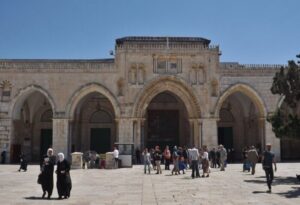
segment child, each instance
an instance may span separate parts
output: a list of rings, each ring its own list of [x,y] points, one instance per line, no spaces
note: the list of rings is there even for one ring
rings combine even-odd
[[[183,170],[183,174],[185,174],[186,165],[185,162],[183,155],[181,158],[180,156],[179,165],[179,175],[181,170],[182,172]]]

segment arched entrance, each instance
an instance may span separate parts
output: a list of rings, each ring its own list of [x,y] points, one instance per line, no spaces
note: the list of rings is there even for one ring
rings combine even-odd
[[[108,98],[98,92],[91,92],[83,97],[78,103],[75,108],[73,116],[73,120],[71,123],[71,152],[78,151],[84,152],[90,150],[95,151],[98,153],[105,153],[112,150],[113,145],[116,140],[116,132],[115,113],[112,104]]]
[[[169,143],[172,144],[193,146],[192,145],[200,146],[200,127],[199,123],[201,114],[200,109],[200,97],[194,92],[192,87],[186,85],[185,81],[175,76],[163,76],[165,77],[160,77],[151,81],[141,90],[136,99],[133,109],[133,116],[137,121],[137,126],[134,126],[134,130],[136,130],[135,145],[137,147],[153,146],[154,144],[158,144],[162,146]],[[170,130],[172,126],[174,130]]]
[[[168,145],[172,147],[175,145],[186,145],[190,144],[190,127],[187,110],[184,104],[181,99],[174,94],[168,91],[157,94],[151,101],[147,108],[147,112],[145,114],[145,138],[144,147],[153,147],[158,144],[160,147],[164,147]]]
[[[218,127],[218,144],[223,144],[228,151],[230,151],[229,156],[230,160],[240,160],[242,157],[242,152],[245,147],[254,146],[259,150],[263,150],[261,149],[264,148],[264,132],[265,120],[264,107],[262,102],[256,93],[252,89],[245,85],[235,85],[229,89],[224,92],[220,99],[216,110],[217,110],[219,116]]]
[[[34,162],[39,162],[42,155],[46,154],[47,149],[52,146],[53,139],[52,136],[53,102],[49,96],[43,89],[34,86],[30,86],[20,92],[18,96],[14,99],[11,110],[12,122],[12,129],[10,145],[10,152],[11,162],[19,162],[19,156],[21,153],[25,154],[27,160]]]

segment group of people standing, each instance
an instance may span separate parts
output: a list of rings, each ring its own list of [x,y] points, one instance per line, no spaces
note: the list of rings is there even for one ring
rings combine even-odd
[[[57,165],[57,168],[55,172],[57,175],[57,183],[56,183],[59,199],[65,198],[69,198],[72,187],[71,179],[70,174],[70,164],[65,158],[63,153],[58,153],[57,156],[58,160],[57,161],[56,157],[53,152],[53,149],[49,148],[47,151],[47,155],[43,156],[42,160],[40,165],[41,171],[38,178],[38,183],[41,184],[41,185],[43,192],[42,198],[45,198],[46,193],[48,194],[47,197],[49,200],[51,196],[53,191],[53,182],[54,166]]]
[[[274,178],[274,170],[276,173],[277,169],[277,166],[275,160],[275,156],[273,152],[271,150],[271,144],[267,144],[266,146],[266,150],[262,153],[261,157],[262,167],[265,172],[267,183],[268,188],[267,192],[270,193],[272,192],[271,186]],[[255,173],[256,164],[260,161],[260,157],[254,145],[250,147],[244,148],[243,153],[243,171],[248,170],[249,172],[251,168],[251,174],[254,175]],[[273,170],[273,166],[274,164],[274,168]]]
[[[177,175],[181,173],[184,174],[186,169],[191,168],[192,172],[191,178],[200,177],[199,169],[199,165],[201,165],[203,172],[202,177],[209,177],[210,169],[210,158],[209,153],[206,146],[203,146],[200,150],[195,147],[191,148],[174,146],[172,152],[168,146],[165,147],[164,151],[161,151],[159,146],[155,146],[155,148],[149,151],[146,147],[142,153],[144,161],[144,173],[150,174],[151,170],[151,166],[153,166],[153,169],[156,170],[156,174],[161,174],[162,172],[161,165],[162,161],[165,165],[165,170],[170,170],[170,164],[173,163],[173,168],[170,173]],[[221,144],[218,149],[220,155],[219,159],[221,167],[221,171],[225,171],[225,162],[227,157],[227,153],[225,148]],[[212,160],[215,162],[217,160]]]

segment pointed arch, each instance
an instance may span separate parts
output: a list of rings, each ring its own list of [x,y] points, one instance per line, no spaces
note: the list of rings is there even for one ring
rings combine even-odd
[[[102,85],[97,83],[92,83],[82,86],[75,91],[69,99],[67,104],[66,107],[66,116],[67,116],[71,119],[73,119],[75,110],[79,102],[86,96],[91,93],[96,92],[101,94],[108,98],[113,107],[115,114],[115,115],[117,119],[120,115],[120,107],[118,102],[116,98],[110,90]]]
[[[56,109],[56,105],[54,100],[48,91],[39,85],[32,84],[20,90],[19,90],[12,100],[11,105],[9,109],[9,117],[10,115],[12,119],[16,119],[20,116],[17,116],[20,114],[16,108],[22,106],[24,102],[32,93],[37,92],[41,93],[49,102],[51,106],[53,113],[55,113]]]
[[[159,77],[154,79],[147,84],[139,93],[136,98],[133,109],[133,117],[141,118],[143,117],[148,106],[151,101],[154,97],[160,93],[167,91],[171,92],[182,100],[185,105],[190,118],[200,118],[201,115],[199,98],[190,86],[187,85],[184,80],[179,78],[175,76],[165,76],[163,77]]]
[[[259,112],[259,117],[261,118],[265,118],[267,115],[266,105],[260,96],[257,91],[250,86],[246,84],[241,83],[237,83],[224,90],[220,96],[217,102],[214,111],[215,109],[214,116],[217,118],[219,118],[219,113],[223,103],[230,95],[236,92],[240,92],[250,98],[257,108]]]

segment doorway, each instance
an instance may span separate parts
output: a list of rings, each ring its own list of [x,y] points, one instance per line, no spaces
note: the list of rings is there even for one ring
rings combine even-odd
[[[230,151],[233,147],[233,128],[231,127],[218,127],[218,144],[222,144],[227,150],[230,149]]]
[[[90,148],[90,150],[95,151],[98,153],[105,153],[111,151],[111,132],[110,128],[91,128]]]
[[[148,132],[147,147],[154,147],[158,145],[162,148],[163,148],[167,145],[171,146],[172,147],[179,144],[179,111],[177,110],[148,110]]]

